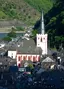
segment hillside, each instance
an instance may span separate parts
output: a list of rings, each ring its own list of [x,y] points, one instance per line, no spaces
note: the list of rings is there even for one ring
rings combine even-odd
[[[12,19],[17,19],[22,21],[26,23],[27,25],[27,22],[30,26],[30,24],[34,24],[39,18],[40,17],[40,13],[36,10],[23,0],[0,0],[0,20],[5,20],[3,19],[8,20],[12,20],[10,19],[14,20]]]
[[[45,14],[46,11],[47,13],[50,8],[51,10],[52,4],[51,0],[0,0],[0,20],[11,20],[16,19],[20,20],[29,25],[34,25],[37,20],[39,20],[41,13],[38,11],[41,11],[43,9]]]
[[[59,46],[64,47],[64,1],[62,0],[57,0],[55,4],[54,3],[54,7],[45,15],[45,22],[46,28],[46,32],[48,32],[49,36],[48,34],[49,39],[49,43],[50,47],[56,47],[58,49],[61,47]]]
[[[47,13],[49,9],[50,10],[52,8],[54,0],[23,0],[25,1],[29,4],[40,12],[42,11],[43,8],[44,13]]]

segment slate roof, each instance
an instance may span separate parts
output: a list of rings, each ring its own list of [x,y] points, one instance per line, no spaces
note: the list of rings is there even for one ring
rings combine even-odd
[[[5,57],[0,57],[0,65],[13,65],[11,64],[15,63],[16,60],[11,59],[13,58]]]
[[[24,39],[22,45],[18,48],[18,52],[24,54],[24,53],[27,54],[39,54],[41,52],[41,48],[37,48],[35,44],[34,40],[31,39],[29,40]]]
[[[11,50],[15,51],[17,47],[17,43],[13,42],[15,43],[11,42],[13,43],[9,43],[3,48],[7,50]]]
[[[0,48],[0,53],[5,52],[6,52],[6,49],[2,48]]]
[[[4,56],[6,54],[7,50],[3,48],[0,48],[0,56]]]
[[[24,39],[20,42],[21,41],[16,42],[11,45],[8,46],[4,49],[12,50],[13,51],[17,50],[18,53],[27,54],[40,54],[41,52],[41,48],[37,48],[33,39],[29,38],[29,40],[25,39]]]
[[[56,62],[53,60],[49,57],[45,58],[42,62]]]

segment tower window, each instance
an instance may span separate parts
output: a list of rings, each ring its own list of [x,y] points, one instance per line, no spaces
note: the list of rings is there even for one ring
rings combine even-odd
[[[46,39],[44,38],[43,38],[44,40]]]
[[[41,38],[41,43],[42,41],[42,36]]]
[[[38,38],[39,40],[39,37]]]

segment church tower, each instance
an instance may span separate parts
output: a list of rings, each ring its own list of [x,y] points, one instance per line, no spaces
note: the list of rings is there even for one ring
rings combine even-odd
[[[44,22],[44,19],[43,12],[42,10],[41,21],[41,34],[45,34]]]
[[[41,47],[42,51],[42,55],[47,55],[47,34],[45,34],[44,22],[44,18],[43,13],[42,11],[41,22],[41,34],[37,34],[36,36],[37,40],[37,47]]]

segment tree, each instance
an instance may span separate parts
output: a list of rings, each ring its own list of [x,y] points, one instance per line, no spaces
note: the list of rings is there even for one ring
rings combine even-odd
[[[12,28],[12,31],[10,33],[9,32],[7,36],[15,38],[16,36],[16,32],[14,30],[16,29]]]
[[[62,36],[61,38],[61,42],[63,49],[64,47],[64,36]]]
[[[55,36],[55,45],[58,50],[61,44],[61,37],[59,36]]]
[[[48,41],[49,47],[54,48],[55,44],[55,28],[54,30],[50,29],[48,31]]]
[[[34,68],[33,64],[29,64],[28,66],[30,69],[30,70],[34,69]]]
[[[37,30],[33,30],[32,32],[32,36],[35,37],[37,36],[35,35],[39,32]]]
[[[52,17],[52,20],[51,18],[50,23],[55,23],[56,19],[56,17]]]
[[[8,37],[4,37],[3,40],[6,41],[11,41],[12,39],[11,38],[7,36]]]
[[[64,19],[62,19],[61,23],[64,25]]]

